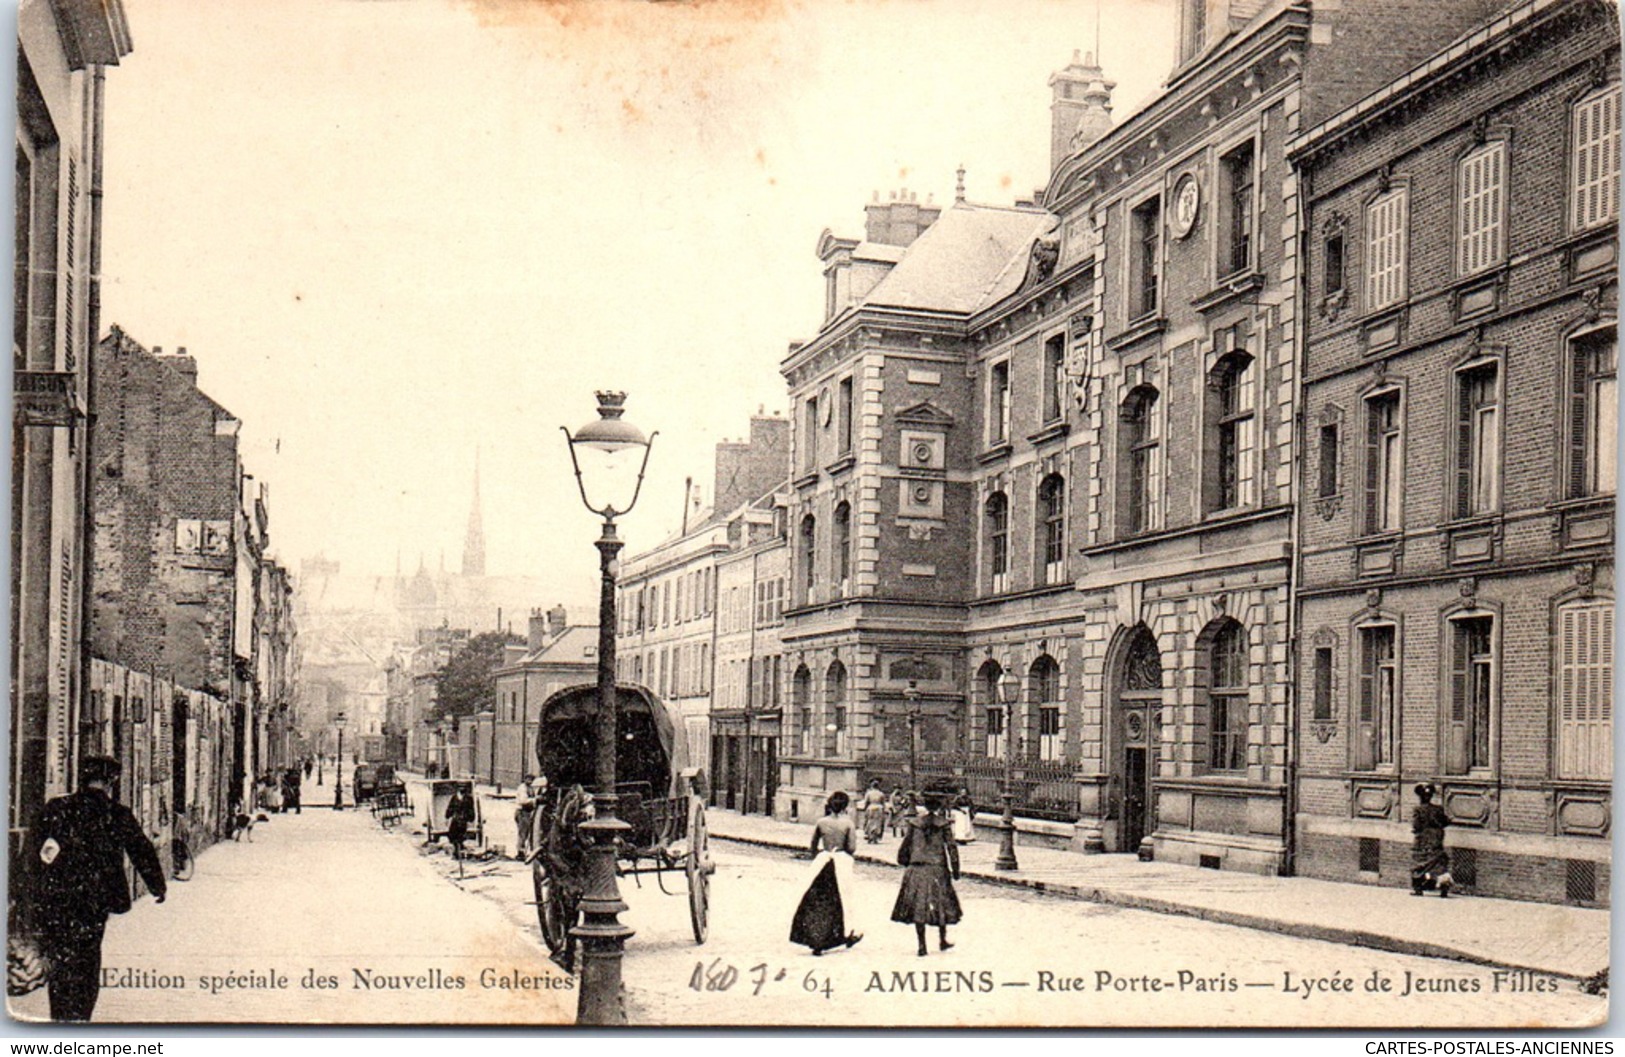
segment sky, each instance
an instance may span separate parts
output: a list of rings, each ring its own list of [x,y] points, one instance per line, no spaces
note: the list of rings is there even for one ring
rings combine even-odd
[[[790,342],[814,336],[823,310],[819,234],[862,235],[863,204],[902,188],[947,205],[961,163],[970,200],[1003,205],[1030,194],[1048,178],[1050,74],[1096,44],[1097,0],[706,0],[689,4],[594,0],[124,0],[135,48],[107,78],[103,317],[148,347],[185,348],[198,359],[200,385],[242,420],[245,468],[268,487],[273,552],[293,568],[319,552],[358,574],[459,564],[478,458],[489,573],[555,579],[562,594],[591,598],[596,524],[577,499],[561,430],[595,418],[594,389],[627,390],[627,419],[658,434],[639,506],[621,522],[630,554],[659,542],[679,524],[685,476],[709,484],[715,443],[745,436],[752,412],[785,412],[787,391],[777,368]],[[1120,119],[1154,93],[1172,66],[1174,0],[1098,0],[1099,46]]]

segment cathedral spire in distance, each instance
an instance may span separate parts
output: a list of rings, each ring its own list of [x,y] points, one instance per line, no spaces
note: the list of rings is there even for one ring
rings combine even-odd
[[[479,449],[477,446],[472,499],[462,557],[461,572],[463,576],[485,577],[485,547],[481,511],[479,464]]]

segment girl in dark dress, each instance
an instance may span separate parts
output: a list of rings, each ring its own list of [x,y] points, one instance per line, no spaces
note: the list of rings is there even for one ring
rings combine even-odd
[[[946,951],[953,946],[947,939],[947,926],[961,921],[961,909],[952,882],[960,876],[959,852],[951,834],[951,824],[945,816],[946,799],[941,793],[927,792],[924,797],[925,813],[908,821],[899,855],[899,863],[907,867],[891,917],[894,922],[914,924],[920,957],[927,955],[926,930],[928,925],[938,926],[939,950]]]
[[[853,857],[856,849],[856,832],[852,820],[844,814],[851,800],[845,792],[836,791],[827,802],[825,816],[816,823],[810,849],[815,855],[811,872],[812,878],[794,914],[789,938],[791,942],[808,946],[816,957],[837,946],[851,947],[861,940],[861,934],[848,929],[846,919],[847,895],[851,890]]]
[[[1418,896],[1436,886],[1442,898],[1447,898],[1453,883],[1449,870],[1449,858],[1444,846],[1445,828],[1451,823],[1448,814],[1432,801],[1436,789],[1428,782],[1415,787],[1414,792],[1420,802],[1413,812],[1412,894]]]

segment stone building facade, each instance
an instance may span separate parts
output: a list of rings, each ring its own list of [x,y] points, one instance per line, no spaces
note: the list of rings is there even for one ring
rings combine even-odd
[[[1309,116],[1339,111],[1492,13],[1494,3],[1184,1],[1177,64],[1160,95],[1114,124],[1109,79],[1085,56],[1052,77],[1051,177],[1034,199],[1005,209],[957,200],[940,209],[905,195],[869,205],[864,240],[822,236],[827,318],[819,333],[782,362],[793,402],[792,604],[783,633],[790,679],[787,741],[802,749],[780,765],[787,803],[882,780],[949,781],[988,806],[1008,781],[1027,839],[1221,868],[1274,873],[1291,869],[1292,597],[1298,338],[1299,197],[1286,149]],[[1353,53],[1348,42],[1382,39],[1386,46]]]
[[[133,48],[123,5],[117,0],[25,0],[16,7],[18,33],[14,205],[16,246],[13,336],[14,389],[11,484],[11,733],[9,825],[14,856],[45,799],[71,791],[77,780],[79,722],[89,692],[88,653],[83,630],[88,606],[87,429],[94,347],[99,329],[101,230],[101,184],[105,73]]]
[[[1441,50],[1409,75],[1302,133],[1292,148],[1304,201],[1306,254],[1303,500],[1299,507],[1300,577],[1298,870],[1305,875],[1395,885],[1407,883],[1413,785],[1434,782],[1453,823],[1448,838],[1457,884],[1490,895],[1585,903],[1608,901],[1612,750],[1620,55],[1616,7],[1573,0],[1528,0]]]

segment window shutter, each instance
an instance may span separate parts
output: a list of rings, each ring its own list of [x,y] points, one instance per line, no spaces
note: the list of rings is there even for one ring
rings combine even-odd
[[[1470,274],[1493,265],[1501,259],[1503,250],[1502,202],[1506,148],[1504,143],[1494,143],[1471,154],[1461,162],[1458,210],[1458,266],[1461,274]]]
[[[1366,434],[1365,483],[1365,525],[1368,532],[1376,530],[1382,523],[1382,513],[1379,507],[1380,500],[1378,485],[1381,468],[1381,429],[1382,405],[1379,400],[1366,402],[1367,429]]]
[[[1613,611],[1610,604],[1582,604],[1563,609],[1560,618],[1558,710],[1559,714],[1558,768],[1560,776],[1572,778],[1610,779],[1612,772],[1612,688]]]
[[[1446,773],[1462,774],[1467,772],[1467,714],[1469,691],[1469,658],[1468,636],[1460,626],[1453,623],[1448,625],[1452,643],[1450,689],[1450,699],[1448,707],[1446,739]]]
[[[1617,211],[1617,185],[1619,173],[1619,88],[1615,86],[1582,102],[1574,110],[1574,155],[1571,159],[1573,190],[1573,227],[1579,230],[1613,220]]]
[[[1574,348],[1570,364],[1569,419],[1569,461],[1568,490],[1571,497],[1583,496],[1588,493],[1588,478],[1594,469],[1589,466],[1590,456],[1588,441],[1589,414],[1588,401],[1589,385],[1594,354],[1588,344],[1577,344]]]
[[[1454,513],[1458,516],[1464,516],[1472,512],[1473,425],[1474,413],[1470,376],[1457,374],[1456,381],[1458,405],[1456,412],[1456,489]]]

